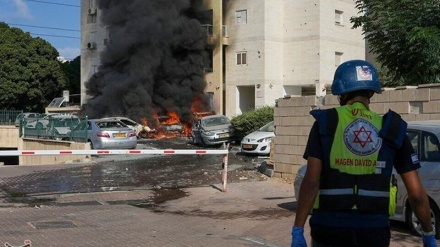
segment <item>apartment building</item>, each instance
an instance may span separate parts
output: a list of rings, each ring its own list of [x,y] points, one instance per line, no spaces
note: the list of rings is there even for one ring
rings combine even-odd
[[[206,23],[201,23],[206,30],[208,49],[212,57],[211,64],[205,69],[206,93],[211,95],[214,109],[218,113],[231,117],[253,109],[268,105],[274,106],[276,100],[287,95],[294,96],[310,95],[325,96],[329,91],[335,68],[341,63],[349,59],[365,59],[365,43],[361,29],[351,29],[350,17],[358,14],[354,1],[350,0],[222,0],[204,0],[207,11],[211,16]],[[94,0],[81,0],[81,40],[82,44],[81,57],[82,104],[86,103],[88,98],[85,91],[84,84],[98,69],[101,62],[100,57],[111,37],[110,29],[101,24],[100,11]]]

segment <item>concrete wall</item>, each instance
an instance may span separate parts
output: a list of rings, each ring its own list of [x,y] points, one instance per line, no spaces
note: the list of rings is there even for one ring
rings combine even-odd
[[[273,159],[275,175],[279,177],[289,178],[293,178],[296,174],[300,166],[307,162],[302,157],[304,152],[310,130],[315,119],[308,113],[313,109],[317,108],[322,109],[326,109],[339,106],[336,96],[331,95],[327,95],[323,97],[308,96],[302,97],[287,97],[278,99],[275,109],[274,119],[276,128],[276,136],[274,139],[274,149]],[[394,89],[387,89],[381,94],[375,94],[371,100],[370,109],[382,115],[390,109],[400,114],[404,120],[408,121],[423,120],[440,120],[440,84],[429,84],[416,87],[402,87]]]
[[[24,138],[20,138],[18,142],[18,150],[90,150],[90,143],[78,143],[66,141],[47,140],[41,139]],[[64,163],[83,162],[88,159],[87,155],[40,155],[42,156],[35,155],[30,156],[19,156],[19,165],[38,165],[57,164]]]
[[[19,131],[17,127],[13,126],[0,126],[0,147],[4,149],[29,150],[90,150],[90,143],[78,143],[72,142],[40,139],[26,138],[19,138]],[[79,162],[87,160],[87,155],[60,155],[48,156],[19,156],[19,165],[40,165]]]
[[[0,147],[3,148],[17,148],[18,144],[19,134],[18,128],[12,125],[6,125],[4,126],[0,126]]]

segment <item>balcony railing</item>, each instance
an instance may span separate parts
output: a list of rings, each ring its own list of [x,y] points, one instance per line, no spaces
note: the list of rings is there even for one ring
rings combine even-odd
[[[222,27],[222,36],[224,37],[228,37],[227,28],[226,24],[225,26],[224,24]]]
[[[204,30],[207,36],[213,36],[213,26],[210,24],[203,24],[202,27]]]
[[[207,36],[213,36],[213,25],[209,24],[203,24],[202,27],[204,30]],[[224,37],[228,37],[227,27],[226,25],[222,25],[222,36]]]

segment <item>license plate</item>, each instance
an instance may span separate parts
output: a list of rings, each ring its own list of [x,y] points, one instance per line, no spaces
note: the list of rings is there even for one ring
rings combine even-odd
[[[218,138],[224,138],[229,137],[229,133],[223,133],[225,134],[221,134],[217,135],[220,137]]]
[[[253,148],[252,147],[252,145],[250,144],[244,144],[243,143],[242,148],[247,149]]]
[[[116,133],[115,132],[114,137],[121,138],[127,137],[126,136],[126,134],[124,133]]]

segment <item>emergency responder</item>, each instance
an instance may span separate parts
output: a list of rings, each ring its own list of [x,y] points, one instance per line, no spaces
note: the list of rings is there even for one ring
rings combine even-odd
[[[312,110],[311,114],[316,120],[311,129],[304,156],[307,161],[307,170],[300,189],[297,211],[292,231],[292,247],[307,246],[304,236],[304,225],[310,212],[313,209],[309,222],[311,229],[312,246],[316,247],[333,246],[361,246],[376,247],[389,246],[390,242],[389,216],[394,213],[397,187],[392,172],[393,166],[402,179],[407,190],[410,204],[422,227],[424,246],[437,246],[434,227],[431,222],[430,207],[427,195],[419,179],[417,170],[420,166],[417,156],[406,134],[407,125],[398,114],[390,110],[386,115],[380,116],[369,109],[370,99],[374,93],[381,93],[381,87],[376,70],[370,63],[362,60],[352,60],[343,63],[336,69],[332,86],[332,94],[339,97],[340,107],[324,110]]]

